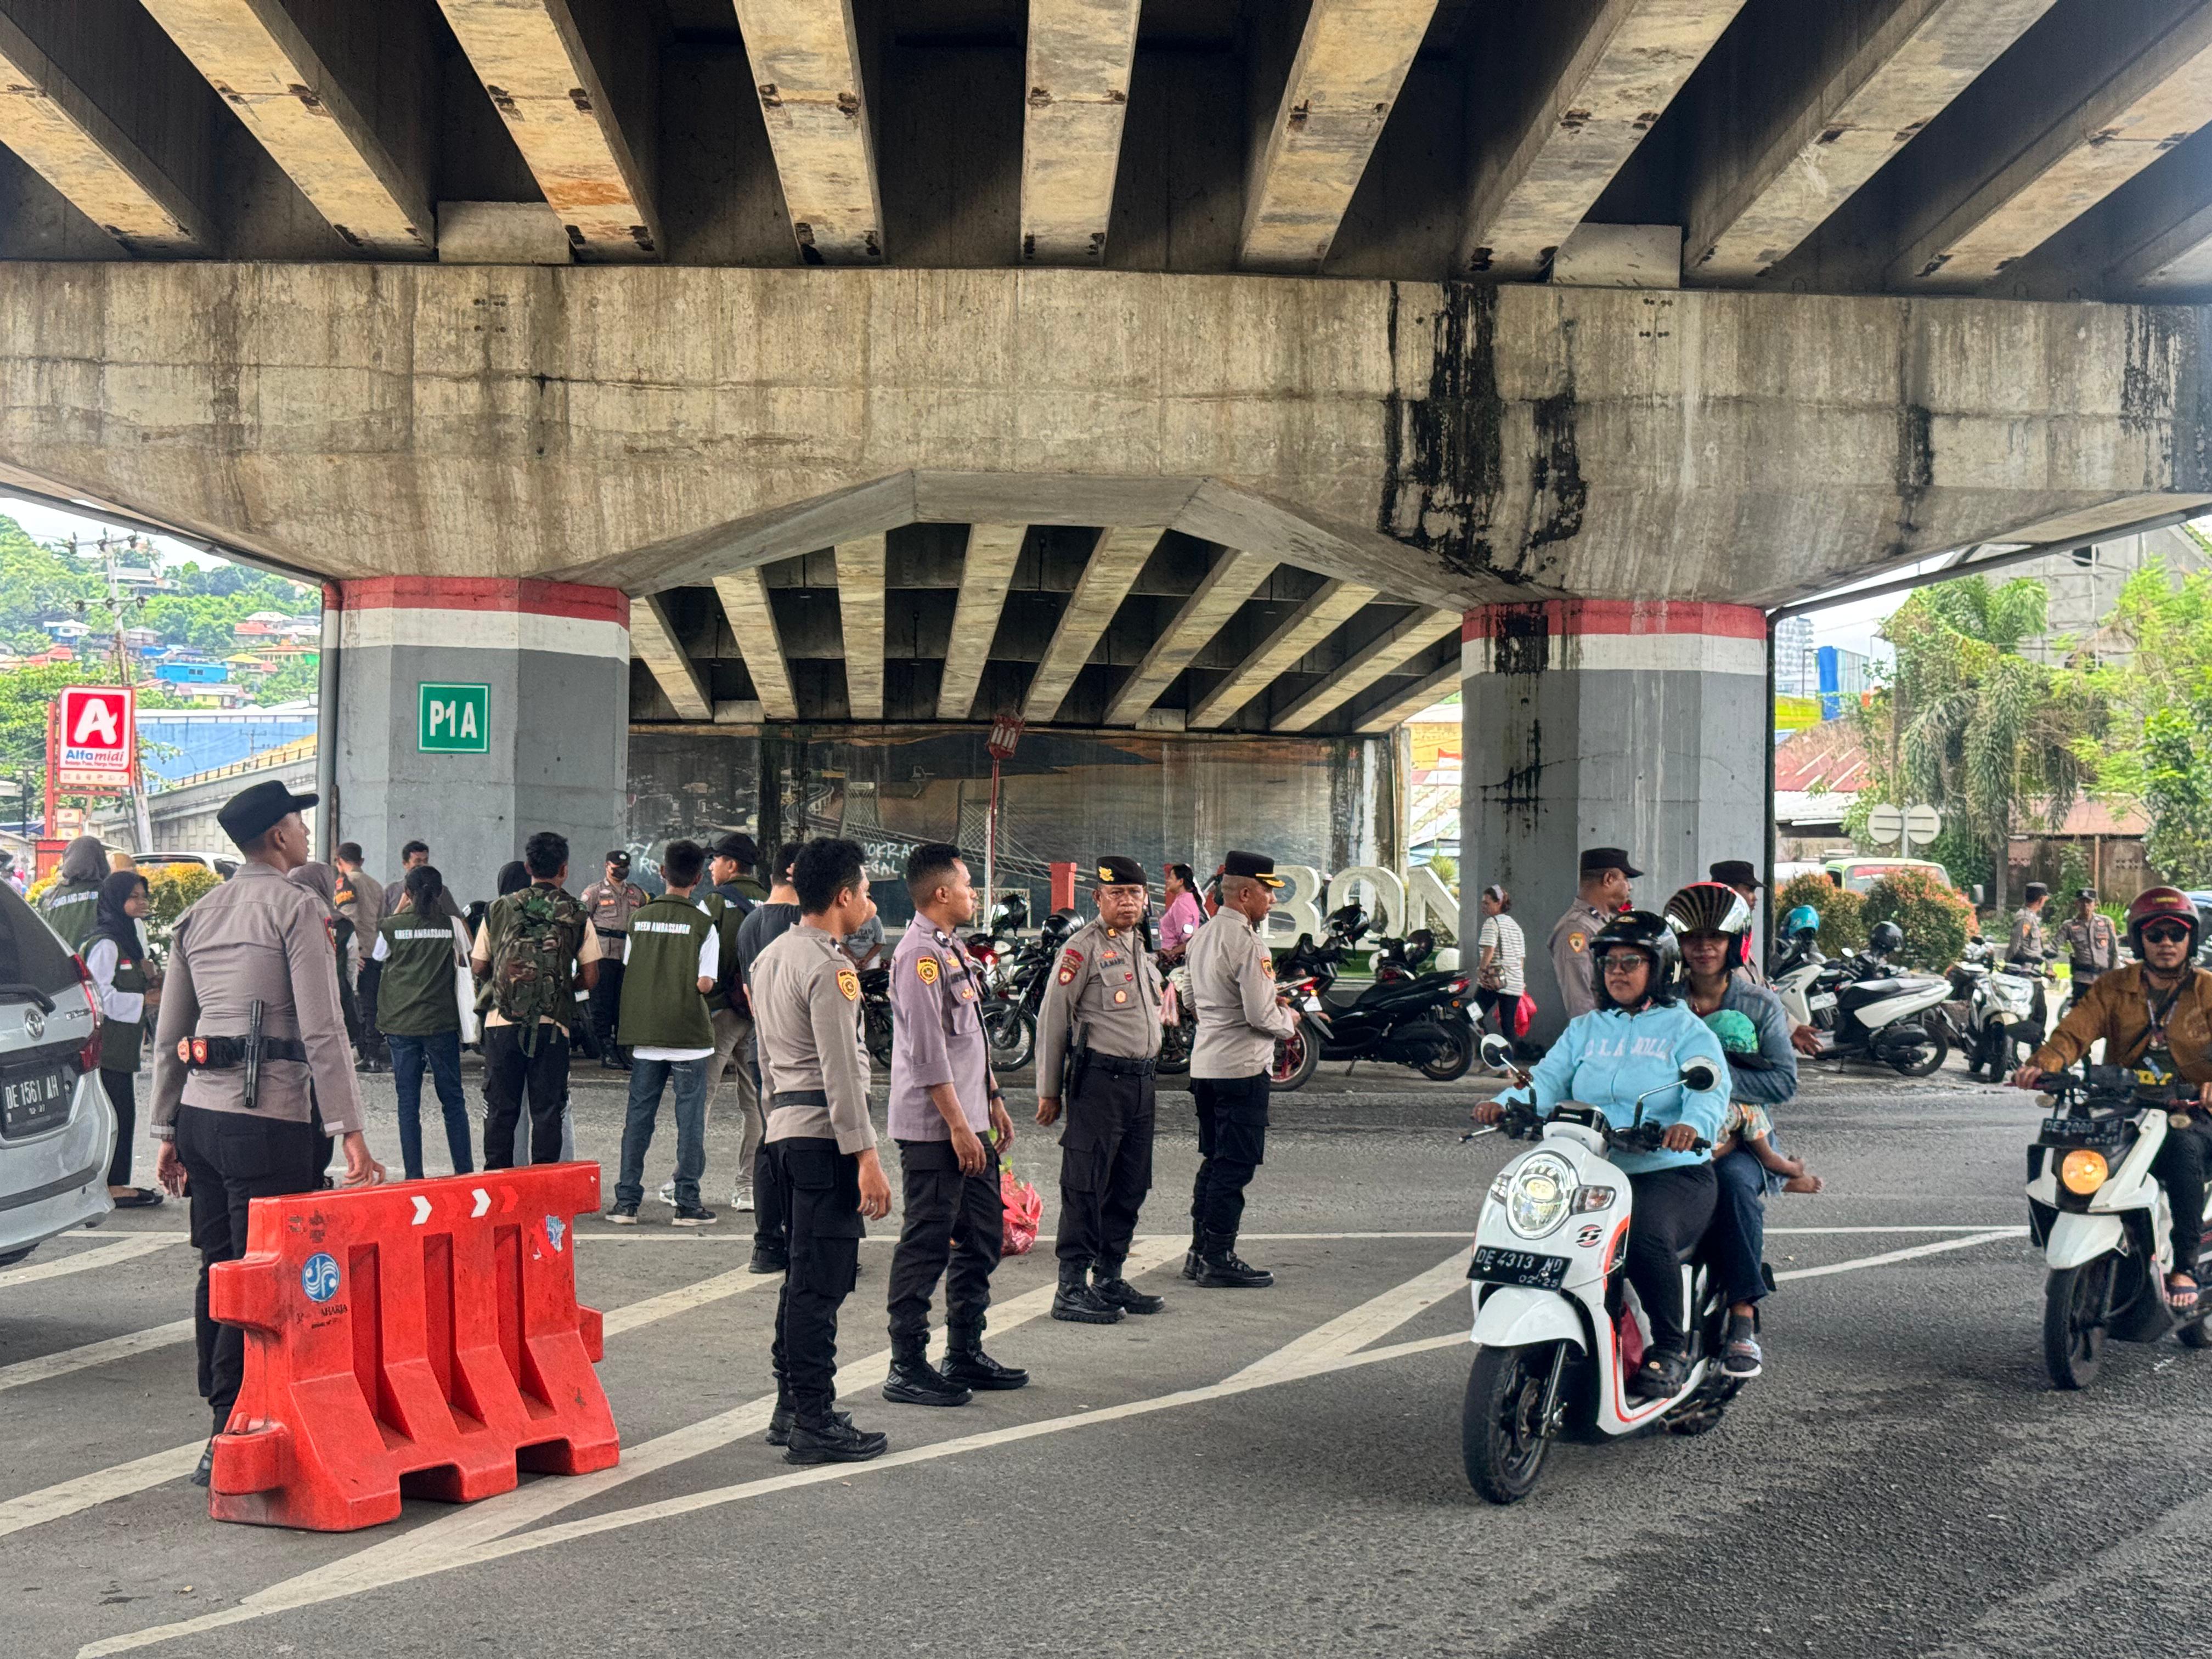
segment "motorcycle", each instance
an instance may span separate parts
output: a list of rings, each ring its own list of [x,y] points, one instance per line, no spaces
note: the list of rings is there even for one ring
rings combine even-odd
[[[1036,1021],[1052,963],[1078,922],[1074,911],[1059,910],[1050,914],[1036,938],[1018,947],[1009,960],[995,951],[990,990],[979,1005],[979,1017],[988,1041],[994,1067],[1009,1073],[1028,1064],[1034,1055]]]
[[[1795,1024],[1814,1026],[1821,1039],[1820,1058],[1888,1065],[1904,1076],[1929,1076],[1940,1068],[1949,1052],[1948,1024],[1940,1008],[1954,990],[1948,979],[1899,972],[1871,950],[1833,961],[1822,957],[1809,929],[1796,937],[1771,976],[1770,984]]]
[[[860,976],[863,1042],[878,1073],[887,1073],[893,1054],[893,1013],[890,994],[890,970],[887,966],[860,969]]]
[[[1346,946],[1358,932],[1334,926],[1345,912],[1331,916],[1331,936],[1319,945],[1304,933],[1280,967],[1282,979],[1304,982],[1316,1000],[1306,1014],[1320,1033],[1319,1059],[1347,1060],[1377,1060],[1407,1066],[1438,1082],[1452,1082],[1467,1073],[1476,1054],[1475,1030],[1468,1007],[1473,1000],[1468,979],[1453,974],[1401,972],[1387,978],[1379,974],[1372,985],[1340,994],[1332,990]]]
[[[1272,1091],[1290,1092],[1301,1087],[1312,1077],[1323,1054],[1325,1037],[1321,1028],[1328,1015],[1321,997],[1328,970],[1316,956],[1310,935],[1301,934],[1298,944],[1279,967],[1278,982],[1298,1016],[1291,1036],[1277,1042],[1269,1073]],[[1188,1072],[1196,1035],[1196,1018],[1188,967],[1183,962],[1159,963],[1164,981],[1163,1044],[1155,1066],[1158,1073],[1178,1076]]]
[[[2092,1066],[2043,1078],[2039,1103],[2066,1109],[2045,1117],[2028,1155],[2030,1237],[2045,1254],[2047,1270],[2043,1343],[2045,1366],[2055,1388],[2071,1390],[2089,1387],[2100,1370],[2106,1339],[2153,1343],[2172,1330],[2191,1349],[2212,1346],[2205,1322],[2212,1304],[2203,1300],[2186,1316],[2172,1310],[2166,1284],[2172,1261],[2170,1206],[2163,1186],[2150,1170],[2168,1134],[2202,1111],[2196,1086],[2176,1079],[2168,1058],[2154,1051],[2136,1067]],[[2212,1270],[2212,1250],[2202,1241],[2189,1269],[2201,1285]]]
[[[1569,1101],[1541,1120],[1528,1105],[1510,1107],[1496,1129],[1476,1130],[1463,1140],[1494,1132],[1540,1143],[1499,1170],[1482,1209],[1470,1270],[1475,1352],[1462,1410],[1462,1459],[1471,1486],[1495,1504],[1517,1503],[1533,1489],[1553,1439],[1568,1436],[1599,1443],[1659,1425],[1677,1434],[1698,1435],[1712,1429],[1743,1383],[1723,1375],[1716,1359],[1725,1342],[1727,1302],[1706,1266],[1695,1261],[1682,1266],[1691,1344],[1684,1383],[1672,1396],[1642,1402],[1630,1400],[1625,1382],[1643,1361],[1641,1310],[1624,1271],[1633,1192],[1628,1177],[1606,1158],[1610,1150],[1656,1150],[1666,1131],[1643,1120],[1645,1102],[1678,1088],[1701,1092],[1721,1080],[1710,1060],[1687,1061],[1674,1080],[1638,1097],[1631,1127],[1614,1129],[1599,1109]],[[1480,1044],[1484,1064],[1525,1087],[1528,1076],[1513,1066],[1510,1045],[1493,1034]],[[1529,1247],[1554,1241],[1559,1253]]]
[[[1948,977],[1955,1007],[1955,1022],[1960,1046],[1967,1058],[1969,1075],[2000,1083],[2017,1068],[2023,1047],[2031,1053],[2043,1037],[2038,971],[2023,966],[1998,963],[1988,941],[1978,938],[1971,941],[1962,961],[1953,968]]]

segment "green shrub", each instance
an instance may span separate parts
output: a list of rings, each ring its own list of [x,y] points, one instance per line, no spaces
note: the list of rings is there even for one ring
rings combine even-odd
[[[1428,866],[1439,882],[1456,896],[1459,890],[1459,871],[1456,860],[1449,855],[1438,854],[1428,860]]]
[[[204,865],[179,864],[158,866],[146,872],[152,906],[147,920],[147,933],[156,951],[164,953],[176,923],[192,902],[222,884],[222,877]]]
[[[1817,940],[1823,953],[1834,957],[1858,949],[1865,945],[1867,927],[1862,897],[1838,886],[1825,875],[1808,872],[1793,878],[1774,894],[1772,919],[1776,927],[1792,908],[1808,904],[1819,912],[1822,921]]]
[[[1899,963],[1926,971],[1942,973],[1960,959],[1975,924],[1972,906],[1956,891],[1922,870],[1905,870],[1876,880],[1866,896],[1863,909],[1864,925],[1869,929],[1883,921],[1893,922],[1904,932],[1905,945]]]

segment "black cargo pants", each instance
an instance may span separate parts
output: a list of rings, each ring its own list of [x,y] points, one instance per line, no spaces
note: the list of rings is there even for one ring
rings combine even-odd
[[[1240,1228],[1246,1189],[1263,1159],[1269,1100],[1269,1078],[1263,1073],[1237,1079],[1193,1079],[1192,1091],[1197,1114],[1200,1164],[1195,1179],[1191,1213],[1195,1224],[1203,1231],[1234,1240]]]
[[[1127,1260],[1140,1208],[1152,1184],[1155,1124],[1155,1079],[1151,1073],[1108,1073],[1095,1058],[1085,1066],[1082,1079],[1066,1103],[1056,1255],[1062,1263],[1085,1265],[1103,1261],[1117,1267]]]
[[[816,1428],[826,1422],[836,1396],[836,1346],[839,1309],[857,1280],[858,1245],[864,1234],[856,1156],[840,1152],[834,1138],[793,1138],[767,1144],[768,1161],[775,1176],[789,1224],[789,1264],[778,1300],[771,1363],[780,1394],[789,1400],[799,1424]]]
[[[888,1296],[889,1328],[892,1341],[927,1340],[932,1294],[940,1277],[945,1280],[947,1327],[952,1330],[982,1330],[990,1297],[990,1278],[1000,1258],[1003,1242],[1004,1209],[999,1156],[985,1139],[986,1168],[977,1176],[962,1173],[951,1141],[900,1140],[904,1222],[890,1267]]]

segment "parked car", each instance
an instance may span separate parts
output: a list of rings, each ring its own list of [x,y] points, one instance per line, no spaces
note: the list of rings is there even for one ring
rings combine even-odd
[[[106,1177],[116,1131],[116,1118],[98,1079],[97,1016],[91,982],[81,963],[13,890],[0,883],[0,1267],[21,1259],[50,1237],[102,1218],[112,1208]]]
[[[1946,887],[1956,888],[1945,866],[1932,861],[1897,858],[1853,858],[1830,859],[1824,866],[1831,879],[1844,890],[1863,895],[1885,877],[1907,871],[1925,872]]]
[[[142,872],[149,872],[155,869],[170,866],[190,866],[210,869],[226,880],[239,868],[240,860],[236,855],[195,852],[171,851],[167,852],[132,854],[133,861]]]

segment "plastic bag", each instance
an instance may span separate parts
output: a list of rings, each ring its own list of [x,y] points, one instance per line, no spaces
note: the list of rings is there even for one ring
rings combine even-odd
[[[1042,1220],[1042,1203],[1041,1196],[1032,1184],[1018,1180],[1010,1168],[1001,1167],[1001,1189],[1004,1209],[1002,1255],[1027,1255],[1036,1242]]]
[[[1513,1014],[1513,1034],[1517,1038],[1526,1038],[1536,1013],[1536,1006],[1533,996],[1524,992],[1517,998]]]

